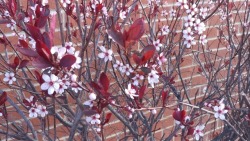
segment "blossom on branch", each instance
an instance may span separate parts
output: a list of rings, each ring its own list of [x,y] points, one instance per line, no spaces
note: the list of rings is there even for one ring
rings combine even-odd
[[[14,84],[12,83],[16,81],[15,74],[12,72],[7,72],[6,71],[5,76],[3,80],[5,82],[9,84]]]
[[[136,90],[131,87],[131,84],[128,84],[128,88],[126,90],[125,88],[125,93],[132,99],[134,99],[134,97],[138,97],[139,95],[136,94]]]
[[[102,52],[98,54],[98,57],[102,59],[104,59],[105,62],[109,61],[107,60],[111,61],[112,60],[112,56],[113,52],[111,49],[107,50],[106,49],[104,46],[100,46],[100,49]]]
[[[193,134],[194,134],[196,140],[199,140],[201,136],[202,138],[204,135],[203,131],[205,127],[204,125],[199,125],[197,126],[196,126],[195,130]]]
[[[100,118],[100,115],[99,114],[95,114],[91,116],[87,116],[86,119],[87,122],[93,124],[100,124],[101,122],[99,118]]]
[[[49,76],[45,74],[43,74],[42,77],[45,82],[41,85],[41,89],[44,90],[48,90],[48,94],[51,95],[55,92],[59,92],[58,91],[60,87],[58,80],[58,77],[53,74],[52,74]]]
[[[151,71],[148,75],[148,82],[154,89],[154,84],[159,82],[159,75],[158,75],[156,70],[151,70]]]
[[[220,103],[220,105],[218,106],[214,106],[214,110],[215,112],[214,117],[217,118],[222,119],[220,120],[225,120],[225,115],[228,111],[229,110],[225,109],[225,104],[224,103]]]

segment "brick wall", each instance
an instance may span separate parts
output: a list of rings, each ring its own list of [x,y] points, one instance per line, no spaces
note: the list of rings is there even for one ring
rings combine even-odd
[[[222,92],[225,85],[224,83],[228,74],[227,67],[223,67],[225,61],[230,60],[230,52],[228,49],[227,44],[220,42],[224,39],[219,40],[220,30],[224,31],[224,38],[228,37],[227,32],[226,20],[220,20],[221,16],[218,11],[205,22],[207,28],[204,33],[207,37],[208,43],[203,46],[199,44],[191,47],[191,49],[185,49],[183,56],[183,62],[176,67],[177,61],[174,55],[168,55],[168,69],[174,68],[172,76],[176,76],[174,80],[175,81],[174,86],[181,94],[185,102],[188,103],[186,95],[189,96],[191,104],[195,105],[206,98],[203,90],[208,84],[208,80],[198,71],[202,64],[203,65],[213,63],[215,69],[218,68],[224,68],[218,72],[212,71],[210,80],[213,80],[212,75],[216,78],[218,85]],[[31,118],[30,120],[37,132],[40,140],[50,140],[45,138],[43,131],[45,131],[52,139],[61,140],[67,140],[70,132],[70,128],[66,127],[57,119],[52,115],[48,115],[45,119]],[[167,104],[170,108],[165,110],[162,116],[153,131],[154,136],[154,140],[161,140],[163,136],[167,137],[175,129],[176,125],[172,116],[173,110],[176,106],[176,98],[171,91]],[[104,137],[106,141],[121,140],[133,140],[133,137],[129,135],[127,139],[126,137],[129,131],[124,126],[113,114],[110,121],[104,127]],[[195,125],[200,121],[206,123],[205,134],[202,140],[212,140],[216,135],[221,133],[223,129],[223,122],[214,118],[213,115],[208,116],[205,114],[200,116],[199,121],[195,121]],[[245,11],[244,1],[238,0],[240,1],[234,1],[234,5],[231,12],[234,25],[235,25],[235,45],[237,45],[242,37],[242,33],[243,27],[240,19],[246,16]],[[159,12],[156,12],[157,18],[155,18],[156,22],[151,27],[157,31],[162,24],[166,24],[173,27],[169,14],[165,17],[161,16],[161,11],[165,10],[168,12],[173,8],[177,10],[176,1],[162,1],[162,5],[158,7]],[[0,89],[4,90],[8,93],[8,97],[14,101],[24,112],[24,114],[28,115],[28,110],[23,107],[18,101],[22,100],[23,96],[27,97],[31,95],[28,91],[21,91],[15,90],[15,88],[1,83]],[[168,43],[167,47],[173,47],[177,54],[180,50],[179,43],[183,41],[182,34],[184,20],[181,17],[186,15],[184,10],[180,10],[180,18],[178,19],[174,29],[170,34],[176,33],[176,36],[173,36],[173,46]],[[7,102],[6,103],[9,124],[10,126],[12,122],[16,124],[30,135],[31,135],[26,123],[16,111],[16,109]],[[18,37],[14,36],[13,32],[4,24],[0,24],[0,29],[13,45],[17,44]],[[2,56],[9,56],[7,62],[12,62],[15,56],[15,54],[10,46],[5,47],[2,43],[0,49]],[[59,22],[57,21],[57,25],[55,30],[54,45],[57,46],[61,46],[61,37],[60,33]],[[144,0],[141,6],[138,2],[138,12],[130,17],[136,19],[143,16],[142,6],[146,6],[148,1]],[[68,39],[66,33],[67,30],[65,26],[67,18],[64,11],[61,10],[62,21],[64,32],[64,36],[68,42]],[[148,25],[146,23],[146,33],[141,39],[142,43],[147,44],[149,39],[148,37],[149,31]],[[78,38],[72,38],[72,42],[74,42],[77,49],[80,49],[81,44],[76,45],[80,42],[79,31],[77,32]],[[76,110],[76,102],[73,97],[68,96],[70,102],[71,102],[69,106]],[[63,108],[57,107],[56,113],[62,114],[63,118],[71,119],[67,115],[63,115]],[[91,41],[87,50],[90,57],[93,50],[91,47],[95,47],[93,41]],[[55,2],[50,0],[49,5],[52,12],[56,10]],[[0,77],[1,81],[4,78],[3,73],[9,69],[2,67],[7,65],[1,65],[1,70],[2,74]],[[72,28],[78,29],[77,24],[70,16],[69,20],[72,24]],[[86,134],[90,140],[94,140],[94,135],[89,128],[88,134]],[[181,132],[177,132],[176,136],[172,140],[176,141],[181,140]],[[156,86],[160,88],[154,91],[159,94],[163,87],[163,84],[160,83]],[[6,123],[3,117],[2,120],[2,130],[6,132]],[[81,140],[82,138],[80,134],[76,132],[74,140]],[[188,106],[182,106],[188,113],[194,110]],[[238,63],[237,56],[235,56],[232,62],[232,66],[234,66]],[[209,2],[204,0],[204,4],[198,6],[209,7],[212,5],[207,3]],[[146,97],[150,99],[152,94],[150,91],[147,91]],[[20,86],[24,86],[27,81],[18,81]],[[113,86],[111,92],[116,93],[117,91],[117,86]],[[26,7],[26,0],[20,2],[22,7]],[[115,43],[114,42],[111,47],[116,54]],[[149,111],[145,111],[145,116],[149,117],[151,113]],[[104,37],[102,35],[98,43],[101,45]],[[94,33],[98,35],[99,31],[105,31],[104,27]],[[137,42],[138,50],[142,49],[141,44]],[[36,89],[40,92],[40,85],[36,84]],[[89,27],[91,22],[91,21],[89,18],[86,22]],[[145,8],[145,13],[149,13],[150,8]],[[1,134],[0,138],[5,140],[6,136]],[[47,98],[48,103],[54,101],[50,98]],[[8,136],[7,140],[17,140]],[[87,57],[83,61],[83,66],[85,66]],[[107,68],[111,70],[111,64],[109,64]],[[212,90],[208,89],[207,93],[212,93]],[[34,78],[29,72],[29,78]],[[235,102],[237,102],[237,93],[235,96]],[[112,82],[112,75],[108,74]],[[128,5],[132,4],[132,1],[127,3]],[[3,58],[0,64],[4,64]],[[90,64],[90,66],[96,66],[96,64]],[[20,77],[24,77],[20,71]],[[214,96],[213,99],[220,97],[218,96]],[[231,92],[236,94],[237,90]],[[114,80],[112,84],[117,84]],[[82,99],[82,101],[86,100],[86,97]],[[125,102],[122,98],[120,102]],[[192,140],[193,136],[188,137]],[[104,63],[99,61],[98,64]],[[41,125],[45,126],[44,130]],[[110,10],[109,14],[113,13]],[[34,68],[29,69],[34,71]],[[47,104],[49,108],[51,105]],[[104,65],[100,68],[103,69]]]

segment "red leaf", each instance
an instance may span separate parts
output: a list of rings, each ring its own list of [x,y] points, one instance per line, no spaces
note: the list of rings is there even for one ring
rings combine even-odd
[[[14,58],[14,62],[15,66],[18,66],[20,62],[19,63],[19,58],[17,56]]]
[[[194,131],[194,128],[193,127],[189,127],[188,129],[187,136],[189,135],[193,135]]]
[[[0,97],[0,106],[4,104],[7,100],[7,93],[5,92],[3,92]]]
[[[24,67],[26,67],[29,62],[28,60],[22,60],[18,68],[20,69]]]
[[[144,23],[143,18],[140,18],[134,21],[134,22],[130,27],[128,31],[128,34],[126,39],[129,41],[132,40],[137,40],[141,38],[145,31]]]
[[[34,23],[35,27],[42,28],[44,27],[47,21],[48,17],[40,16],[42,17],[40,17],[35,20],[35,25]]]
[[[17,5],[15,0],[9,0],[8,3],[9,8],[10,12],[10,13],[12,16],[13,17],[14,17],[16,13],[17,8],[16,4]]]
[[[110,37],[112,37],[113,40],[121,46],[125,47],[125,41],[123,37],[123,34],[122,33],[117,31],[114,27],[111,27],[107,32]]]
[[[38,40],[36,42],[36,50],[39,55],[48,61],[50,61],[52,57],[51,53],[49,49],[46,44],[45,45],[42,41]]]
[[[102,73],[101,73],[99,81],[102,86],[105,92],[106,91],[110,88],[109,87],[110,83],[108,78],[106,74],[104,72]]]
[[[0,38],[0,43],[3,44],[7,44],[7,42],[5,38]]]
[[[168,97],[169,92],[167,91],[162,91],[162,102],[164,106],[166,101],[166,100]]]
[[[106,116],[105,120],[103,124],[103,125],[109,122],[110,119],[112,115],[112,113],[108,113]]]
[[[142,53],[143,55],[141,64],[144,64],[145,63],[153,57],[156,49],[155,48],[153,45],[149,45],[145,47],[142,51]]]
[[[30,102],[25,99],[23,99],[23,104],[28,107],[31,107],[32,106]]]
[[[98,84],[94,82],[90,82],[90,86],[94,88],[96,89],[94,90],[100,91],[102,89]]]
[[[28,43],[24,40],[19,39],[19,42],[21,46],[25,48],[29,48],[29,47]]]
[[[62,67],[66,67],[70,68],[76,61],[76,57],[72,55],[65,55],[60,61],[59,65]]]
[[[138,55],[137,53],[134,53],[132,56],[133,59],[137,65],[140,65],[141,63],[141,59]]]
[[[36,54],[38,53],[33,50],[29,48],[22,48],[18,47],[16,48],[17,50],[18,51],[24,55],[28,57],[36,57],[40,55]]]
[[[35,68],[42,69],[49,67],[53,66],[52,65],[52,64],[43,58],[42,57],[39,57],[35,58],[33,61],[32,59],[32,64]]]
[[[36,70],[34,71],[37,81],[41,84],[43,80],[41,74],[37,71]]]
[[[51,44],[51,41],[48,33],[46,32],[44,32],[43,35],[43,40],[46,45],[50,50],[52,46]]]
[[[142,99],[145,93],[145,91],[147,87],[145,85],[141,87],[139,91],[139,99]]]
[[[175,110],[172,116],[173,116],[174,119],[181,122],[184,120],[186,112],[185,111],[185,110],[180,111],[176,110]]]
[[[43,41],[43,37],[40,30],[38,30],[40,29],[30,24],[26,24],[27,27],[29,32],[30,32],[31,35],[33,39],[37,41],[38,40],[39,40]]]

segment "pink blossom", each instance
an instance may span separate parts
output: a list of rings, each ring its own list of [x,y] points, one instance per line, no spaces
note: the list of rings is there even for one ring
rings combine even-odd
[[[193,134],[194,134],[196,140],[199,140],[201,136],[202,138],[204,135],[203,131],[205,127],[204,125],[200,125],[196,126],[196,127]]]
[[[3,80],[5,82],[11,85],[12,84],[14,84],[12,83],[16,81],[15,74],[12,72],[7,72],[6,71],[5,76]]]
[[[41,89],[44,90],[48,90],[48,94],[51,95],[55,92],[57,92],[59,90],[60,86],[58,81],[58,77],[53,74],[52,74],[49,76],[45,74],[43,74],[42,77],[45,82],[41,85]]]
[[[132,99],[134,99],[134,97],[138,97],[139,95],[136,94],[136,90],[131,87],[131,84],[128,84],[128,88],[126,90],[125,88],[125,93]]]

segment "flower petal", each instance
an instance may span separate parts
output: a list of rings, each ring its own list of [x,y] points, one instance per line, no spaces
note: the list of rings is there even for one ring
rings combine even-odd
[[[51,95],[53,94],[55,90],[54,87],[50,86],[48,90],[48,94]]]
[[[50,86],[49,83],[43,83],[41,86],[42,91],[43,90],[47,90]]]
[[[42,77],[45,82],[50,82],[50,77],[48,75],[44,74],[43,73]]]

